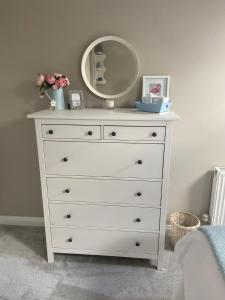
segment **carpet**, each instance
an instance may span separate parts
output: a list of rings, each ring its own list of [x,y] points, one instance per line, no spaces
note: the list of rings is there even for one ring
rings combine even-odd
[[[47,264],[46,257],[44,228],[34,227],[0,226],[0,299],[3,300],[110,300],[172,300],[174,291],[182,278],[181,270],[175,259],[172,251],[168,249],[165,252],[164,263],[165,271],[157,271],[151,265],[149,260],[110,257],[56,254],[54,264]]]

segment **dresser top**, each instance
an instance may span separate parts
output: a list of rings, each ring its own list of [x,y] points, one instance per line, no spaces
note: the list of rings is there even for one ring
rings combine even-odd
[[[91,109],[73,110],[54,111],[48,110],[44,110],[33,113],[28,115],[27,118],[40,119],[49,119],[82,120],[129,120],[133,120],[138,121],[136,120],[149,121],[172,121],[179,120],[178,115],[173,112],[161,113],[160,114],[156,113],[150,113],[137,111],[136,109],[112,109],[114,110],[106,109],[93,109],[89,108]]]

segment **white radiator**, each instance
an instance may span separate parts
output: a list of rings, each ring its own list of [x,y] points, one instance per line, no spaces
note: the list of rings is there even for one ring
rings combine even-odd
[[[216,167],[215,169],[213,181],[212,192],[211,199],[209,216],[211,225],[225,225],[225,167]]]

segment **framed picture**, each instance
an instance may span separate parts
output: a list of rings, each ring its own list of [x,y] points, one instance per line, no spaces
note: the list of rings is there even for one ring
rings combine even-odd
[[[165,97],[169,97],[169,91],[170,81],[170,77],[168,76],[143,76],[142,95],[142,97],[147,97],[151,95],[149,94],[153,94],[154,96]]]
[[[84,104],[83,93],[81,90],[70,90],[68,91],[69,99],[69,108],[72,110],[78,109],[82,109],[84,108]]]

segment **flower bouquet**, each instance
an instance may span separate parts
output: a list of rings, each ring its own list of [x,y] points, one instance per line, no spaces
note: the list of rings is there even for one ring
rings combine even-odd
[[[65,75],[57,73],[44,75],[39,73],[37,76],[37,80],[36,82],[40,90],[40,96],[42,99],[46,95],[51,101],[51,107],[56,109],[59,110],[65,109],[65,105],[63,92],[63,88],[64,88],[70,85],[69,78]],[[48,93],[49,88],[51,91],[51,97]]]

